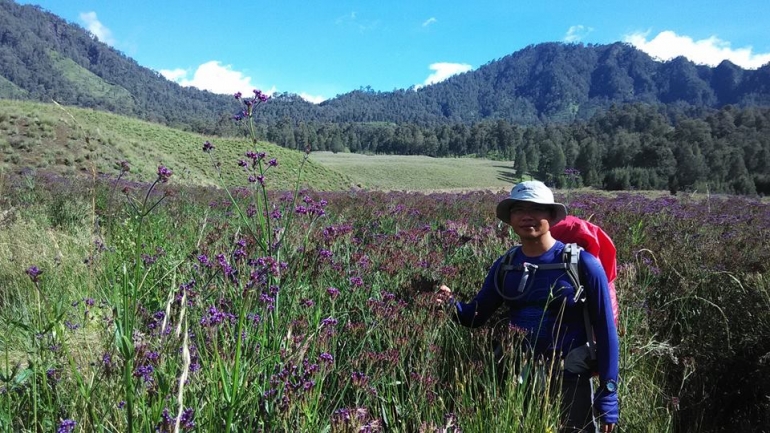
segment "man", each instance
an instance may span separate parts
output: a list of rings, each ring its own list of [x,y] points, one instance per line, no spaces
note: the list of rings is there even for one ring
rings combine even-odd
[[[611,432],[618,420],[617,384],[619,349],[607,278],[597,258],[585,251],[580,253],[578,267],[585,296],[575,296],[577,289],[565,270],[547,265],[563,263],[564,244],[551,235],[550,228],[567,216],[566,206],[555,202],[553,194],[541,181],[525,181],[514,186],[509,197],[497,204],[496,214],[499,219],[510,225],[521,241],[521,246],[516,249],[509,266],[502,264],[503,256],[493,264],[479,292],[469,304],[453,300],[451,289],[445,285],[440,286],[437,302],[452,302],[458,321],[465,326],[474,327],[481,326],[503,302],[509,309],[510,324],[526,332],[526,345],[532,356],[542,359],[565,361],[562,379],[562,432],[593,432],[597,430],[593,416],[600,418],[599,432]],[[594,397],[590,378],[593,348],[598,365],[600,388]],[[498,268],[502,266],[514,269],[499,276]],[[591,331],[595,338],[595,344],[588,345]]]

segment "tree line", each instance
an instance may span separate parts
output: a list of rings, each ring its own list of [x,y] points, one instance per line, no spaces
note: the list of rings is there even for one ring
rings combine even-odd
[[[398,124],[386,122],[348,122],[340,123],[295,121],[288,116],[276,122],[260,122],[258,132],[261,138],[291,149],[321,151],[456,157],[475,156],[510,161],[516,173],[532,175],[561,188],[571,182],[611,190],[659,190],[770,195],[770,108],[739,108],[729,105],[717,110],[708,110],[697,114],[672,111],[668,106],[643,104],[616,105],[586,122],[522,126],[501,119],[465,124],[423,126],[409,122]]]

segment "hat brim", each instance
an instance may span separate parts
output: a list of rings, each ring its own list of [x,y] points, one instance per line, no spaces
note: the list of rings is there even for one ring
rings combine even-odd
[[[510,224],[510,208],[515,202],[534,203],[538,203],[534,201],[526,201],[507,198],[498,203],[496,210],[496,217],[507,224]],[[550,224],[553,225],[565,219],[568,213],[565,205],[560,203],[539,203],[540,204],[550,206],[556,210],[554,218],[550,220]]]

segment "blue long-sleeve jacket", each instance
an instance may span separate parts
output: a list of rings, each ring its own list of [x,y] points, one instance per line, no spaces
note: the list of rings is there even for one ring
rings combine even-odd
[[[508,271],[499,292],[495,285],[497,270],[502,260],[502,256],[492,266],[479,293],[468,303],[456,302],[458,322],[466,326],[474,327],[481,326],[504,302],[508,308],[510,324],[526,331],[528,344],[536,355],[553,356],[565,356],[571,349],[583,346],[587,343],[587,335],[583,312],[584,304],[574,300],[575,290],[566,270],[537,270],[529,276],[526,290],[522,294],[518,290],[523,271]],[[600,382],[604,384],[609,380],[618,381],[619,345],[606,276],[598,259],[586,251],[580,253],[579,268],[586,295],[595,338]],[[601,387],[595,396],[594,407],[604,423],[616,423],[618,419],[618,403],[616,391],[611,393]],[[556,263],[562,263],[563,243],[558,241],[551,249],[539,257],[526,257],[519,248],[510,264],[517,265],[527,262],[534,265]]]

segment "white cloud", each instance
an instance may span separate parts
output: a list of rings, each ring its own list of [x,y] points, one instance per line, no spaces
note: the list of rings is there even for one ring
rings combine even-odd
[[[167,70],[163,70],[159,71],[163,76],[169,80],[179,83],[181,80],[185,80],[188,72],[187,70],[178,68],[179,69]]]
[[[219,61],[213,60],[202,64],[195,70],[190,80],[188,70],[181,69],[163,70],[158,71],[166,78],[183,86],[190,86],[220,94],[234,94],[239,91],[245,95],[250,95],[254,89],[260,88],[252,83],[252,78],[239,71],[233,70],[231,65],[222,65]],[[264,93],[270,95],[276,91],[275,87],[269,90],[261,89]]]
[[[595,29],[590,27],[586,27],[582,25],[574,25],[569,28],[566,34],[563,39],[564,42],[570,43],[579,42],[590,33]]]
[[[426,27],[432,24],[437,22],[437,20],[435,17],[431,17],[422,23],[422,27]]]
[[[303,92],[298,95],[303,99],[314,104],[319,104],[327,99],[326,97],[318,95],[311,95]]]
[[[458,63],[438,62],[430,65],[429,69],[435,71],[427,77],[423,84],[426,85],[434,84],[445,80],[454,75],[469,71],[473,68],[471,65],[463,63]]]
[[[85,28],[94,35],[102,42],[109,45],[114,46],[116,42],[112,35],[111,30],[102,24],[98,19],[96,12],[90,11],[92,12],[86,12],[80,13],[79,17],[82,23],[85,24]]]
[[[684,56],[695,63],[716,66],[724,60],[728,60],[737,65],[749,69],[755,69],[770,62],[770,53],[753,53],[751,46],[740,48],[732,48],[730,42],[724,41],[715,36],[696,41],[687,36],[679,35],[672,31],[664,31],[648,41],[649,32],[642,33],[638,32],[624,36],[624,41],[654,57],[663,61],[672,59],[678,56]]]

